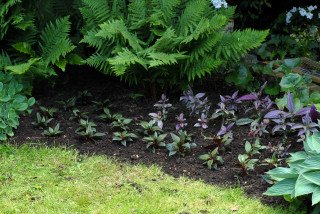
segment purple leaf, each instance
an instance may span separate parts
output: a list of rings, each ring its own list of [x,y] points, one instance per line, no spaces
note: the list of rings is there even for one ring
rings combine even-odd
[[[287,106],[290,113],[294,113],[295,109],[294,104],[294,102],[290,92],[288,92],[287,99],[287,104],[288,102]]]
[[[194,96],[199,99],[205,96],[205,93],[199,93]]]
[[[231,97],[232,99],[236,99],[236,98],[238,95],[238,91],[236,91],[236,93],[235,91]]]
[[[295,113],[296,116],[300,116],[307,115],[310,111],[310,107],[305,107],[301,109]]]
[[[311,118],[313,122],[317,122],[317,121],[319,117],[319,113],[316,108],[314,104],[312,104],[311,109],[310,107],[309,115]]]
[[[252,93],[253,94],[249,94],[241,96],[238,100],[241,101],[245,101],[256,100],[258,98],[256,94]]]
[[[274,110],[269,112],[263,117],[267,119],[272,119],[279,118],[281,113],[282,115],[284,112],[280,110]]]

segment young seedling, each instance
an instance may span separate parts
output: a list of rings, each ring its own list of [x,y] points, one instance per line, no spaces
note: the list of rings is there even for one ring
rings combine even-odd
[[[111,122],[121,119],[123,119],[123,116],[120,114],[112,114],[108,108],[106,106],[103,110],[103,113],[97,117],[99,118],[99,119],[104,121],[107,122]]]
[[[199,115],[202,113],[204,113],[206,115],[208,115],[210,108],[210,104],[207,97],[205,97],[205,93],[199,93],[195,95],[194,94],[190,86],[189,89],[187,91],[183,92],[183,96],[180,97],[180,101],[182,101],[190,111],[190,115]]]
[[[279,162],[280,162],[283,160],[278,158],[276,153],[273,153],[271,157],[272,158],[267,158],[262,161],[265,162],[260,165],[268,165],[270,167],[278,167]]]
[[[250,159],[251,158],[255,155],[261,153],[259,152],[267,147],[261,145],[260,143],[260,139],[258,138],[256,139],[254,144],[252,144],[248,141],[245,142],[245,151],[247,155],[248,155]]]
[[[161,129],[163,129],[163,123],[164,119],[163,115],[161,111],[156,112],[158,113],[149,113],[149,115],[156,124],[157,122],[157,126]]]
[[[41,116],[40,112],[39,114],[38,112],[36,115],[36,121],[31,123],[33,124],[31,125],[35,125],[33,126],[41,128],[46,128],[48,125],[53,119],[54,118],[48,118],[45,116]]]
[[[93,140],[98,139],[106,135],[104,133],[100,133],[96,131],[96,124],[87,120],[80,119],[80,126],[76,131],[75,130],[76,134],[80,135],[80,137],[87,141],[89,140]]]
[[[246,154],[240,154],[239,156],[238,154],[238,159],[241,170],[241,174],[244,176],[248,174],[248,171],[253,170],[254,170],[255,167],[258,161],[258,159],[250,159],[250,157]]]
[[[113,129],[118,130],[122,130],[124,131],[129,129],[128,125],[132,122],[132,119],[124,118],[120,118],[118,119],[111,124]]]
[[[50,127],[46,130],[45,129],[42,133],[42,135],[50,137],[55,137],[61,135],[63,133],[60,129],[60,124],[58,123],[54,128]]]
[[[148,136],[149,136],[156,132],[162,132],[162,129],[158,128],[160,127],[155,124],[155,120],[154,122],[153,120],[148,122],[146,121],[141,121],[139,125],[143,128],[143,133]]]
[[[309,135],[319,131],[318,129],[320,128],[319,124],[312,122],[312,121],[311,117],[307,114],[302,119],[302,123],[297,123],[292,125],[291,128],[293,130],[298,130],[298,134],[299,140],[298,138],[297,142],[302,142],[307,138],[305,137],[309,136]]]
[[[149,149],[154,153],[156,148],[163,147],[167,146],[166,145],[164,142],[165,137],[166,139],[167,134],[159,134],[156,132],[154,132],[154,134],[147,137],[144,137],[143,139],[147,144],[146,148]]]
[[[185,118],[183,113],[180,114],[180,115],[176,117],[176,129],[178,132],[181,128],[182,130],[187,126],[186,119],[187,118]]]
[[[43,115],[49,118],[54,118],[54,117],[58,110],[55,108],[48,108],[41,106],[39,107],[42,114]]]
[[[78,92],[77,100],[82,103],[87,103],[90,97],[91,99],[92,95],[88,90],[83,90],[85,91]]]
[[[82,112],[78,109],[74,109],[72,112],[73,115],[68,119],[73,120],[75,120],[80,121],[81,119],[86,120],[88,119],[88,112]]]
[[[232,123],[233,124],[229,124],[227,127],[223,126],[221,128],[218,132],[214,137],[207,137],[203,135],[204,139],[207,140],[211,140],[212,142],[212,144],[206,147],[209,148],[213,148],[217,147],[219,151],[224,152],[226,147],[233,141],[233,134],[231,130],[234,124]]]
[[[198,122],[193,126],[196,127],[201,127],[203,129],[207,129],[208,127],[207,122],[208,124],[208,121],[207,116],[203,113],[202,112],[200,119],[199,117]]]
[[[103,112],[106,107],[108,109],[110,102],[110,100],[108,99],[103,100],[105,101],[92,101],[92,103],[93,103],[95,107],[95,111],[98,112]]]
[[[224,162],[221,155],[220,157],[219,154],[218,148],[217,148],[213,150],[213,151],[203,155],[199,156],[199,159],[204,161],[203,164],[206,165],[210,169],[214,168],[213,169],[217,170],[219,164],[223,164]]]
[[[169,152],[169,156],[176,155],[174,154],[179,154],[182,156],[184,156],[194,148],[196,147],[196,144],[192,142],[192,138],[190,134],[189,134],[185,131],[180,130],[178,133],[178,135],[171,133],[171,137],[173,141],[172,143],[168,144],[166,146]]]
[[[163,119],[164,120],[166,120],[168,112],[168,109],[172,107],[172,104],[169,103],[169,98],[168,100],[165,94],[162,94],[161,98],[155,105],[154,103],[154,107],[155,107],[162,113]]]
[[[57,103],[61,104],[63,108],[65,111],[70,110],[76,106],[77,98],[75,97],[71,97],[73,98],[70,98],[64,101],[58,101]]]
[[[125,130],[126,131],[118,132],[114,132],[113,135],[113,139],[111,140],[116,141],[117,141],[121,143],[123,146],[127,146],[128,141],[129,142],[131,142],[135,139],[139,137],[133,133],[129,133],[129,132]]]
[[[225,123],[229,123],[231,120],[232,122],[236,120],[235,115],[235,110],[230,110],[226,108],[225,103],[220,102],[219,105],[218,103],[219,108],[215,110],[216,111],[212,114],[211,119],[215,119],[221,117],[222,119],[222,120],[221,124],[224,125]]]

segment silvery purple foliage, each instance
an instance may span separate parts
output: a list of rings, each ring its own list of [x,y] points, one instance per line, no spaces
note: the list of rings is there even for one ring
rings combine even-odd
[[[311,116],[310,118],[309,114],[306,114],[302,119],[302,123],[292,124],[291,129],[294,130],[298,130],[298,134],[297,135],[301,138],[297,141],[299,142],[304,141],[306,137],[313,133],[318,131],[319,126],[317,123],[313,122],[312,121]]]
[[[266,133],[266,134],[269,133],[266,128],[270,121],[267,119],[265,119],[260,122],[260,120],[258,119],[252,122],[250,126],[250,130],[249,135],[253,137],[259,136],[261,137],[262,135]]]
[[[222,136],[229,132],[234,125],[236,123],[232,123],[226,126],[222,125],[221,129],[218,131],[217,136]]]
[[[161,129],[163,129],[163,115],[161,111],[157,112],[159,113],[149,113],[149,115],[156,124],[157,122],[157,126]]]
[[[199,93],[195,95],[194,94],[190,86],[189,89],[187,91],[183,92],[183,96],[180,97],[180,101],[182,101],[190,111],[190,115],[194,114],[197,115],[202,114],[200,113],[208,114],[210,109],[210,104],[207,97],[205,97],[205,93]]]
[[[172,104],[169,103],[169,100],[164,93],[163,95],[162,93],[161,98],[155,105],[154,103],[154,107],[155,107],[162,112],[163,119],[165,120],[166,118],[167,112],[168,114],[168,109],[172,107]]]
[[[184,114],[182,113],[176,117],[176,121],[177,121],[176,125],[176,129],[177,131],[181,129],[182,129],[187,126],[187,123],[185,122],[186,120],[186,118],[184,118]]]
[[[273,134],[281,130],[285,131],[287,128],[287,126],[291,126],[291,123],[287,121],[287,119],[292,117],[291,116],[289,113],[279,110],[274,110],[266,114],[264,118],[266,119],[270,119],[278,125],[276,125],[273,127],[272,132]]]
[[[202,113],[200,118],[198,119],[198,123],[195,124],[194,127],[201,127],[202,129],[206,129],[208,128],[207,121],[207,116],[203,113]]]
[[[231,110],[235,110],[236,112],[238,108],[237,105],[238,104],[242,102],[239,100],[238,99],[238,91],[237,91],[235,92],[230,96],[228,95],[224,96],[220,95],[220,98],[221,102],[219,103],[223,103],[226,107],[226,109]]]

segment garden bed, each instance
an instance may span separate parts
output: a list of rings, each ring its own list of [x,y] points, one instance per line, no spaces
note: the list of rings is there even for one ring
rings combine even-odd
[[[137,131],[141,127],[135,124],[142,120],[150,120],[149,113],[154,111],[153,105],[155,101],[142,97],[136,98],[137,89],[129,87],[115,80],[99,74],[95,74],[91,71],[86,72],[82,71],[80,76],[76,72],[62,76],[53,89],[35,90],[34,94],[39,104],[35,106],[32,114],[21,118],[20,125],[11,141],[20,144],[30,141],[46,142],[50,145],[64,145],[76,148],[82,153],[89,154],[103,154],[114,157],[119,160],[135,164],[142,163],[147,165],[156,164],[162,167],[164,171],[176,177],[183,176],[203,180],[209,183],[230,186],[241,186],[249,195],[260,199],[266,203],[282,203],[282,199],[273,197],[266,197],[262,195],[269,185],[263,180],[262,175],[271,168],[267,166],[258,166],[255,171],[251,171],[248,176],[241,176],[238,161],[238,154],[244,154],[244,143],[248,138],[249,126],[233,127],[234,140],[223,155],[224,164],[214,171],[206,168],[198,157],[208,152],[207,146],[211,143],[204,140],[199,129],[192,127],[197,118],[189,119],[187,131],[192,134],[198,146],[189,154],[184,157],[174,156],[169,157],[167,149],[157,149],[155,153],[146,150],[146,143],[141,140],[143,136]],[[98,114],[94,113],[94,106],[90,103],[76,106],[79,110],[89,112],[89,118],[97,123],[97,132],[107,133],[102,139],[95,142],[87,142],[80,140],[75,131],[79,126],[77,122],[69,120],[72,112],[63,110],[57,102],[77,95],[78,91],[87,90],[92,93],[91,101],[102,101],[107,98],[111,101],[110,110],[114,113],[120,113],[124,116],[134,120],[130,129],[140,137],[126,147],[112,141],[112,130],[110,124],[97,120]],[[51,126],[60,123],[63,133],[60,137],[50,138],[40,135],[44,131],[34,127],[31,123],[35,120],[39,105],[47,107],[54,107],[59,109],[56,119],[51,122]],[[223,80],[216,79],[212,81],[206,81],[200,89],[196,84],[193,91],[198,92],[206,92],[214,108],[220,100],[218,95],[231,95],[235,89],[226,85]],[[182,112],[189,114],[179,101],[180,93],[166,93],[175,108],[169,112],[168,121],[165,122],[164,129],[166,133],[175,132],[175,117]],[[210,124],[208,129],[204,134],[208,136],[218,132],[222,123],[219,119]],[[266,145],[270,142],[274,145],[282,140],[281,136],[264,135],[261,140],[262,144]],[[291,143],[290,152],[302,149],[302,143]],[[263,150],[260,159],[269,158],[273,154],[267,150]],[[166,143],[172,142],[169,135],[166,139]]]

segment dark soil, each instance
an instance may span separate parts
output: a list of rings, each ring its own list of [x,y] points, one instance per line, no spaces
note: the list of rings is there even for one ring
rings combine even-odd
[[[131,88],[124,84],[116,80],[91,71],[86,72],[80,71],[62,76],[56,83],[54,88],[45,87],[35,90],[34,94],[38,102],[32,114],[21,117],[21,124],[11,141],[20,145],[29,141],[40,141],[52,146],[60,145],[64,145],[78,149],[82,154],[104,154],[110,157],[115,157],[116,159],[134,164],[142,163],[148,165],[156,164],[162,167],[164,171],[176,177],[183,176],[187,176],[194,179],[201,179],[208,183],[225,186],[242,186],[249,196],[258,198],[264,202],[270,204],[283,203],[282,198],[266,197],[262,195],[269,185],[262,178],[263,173],[271,168],[267,166],[258,166],[255,171],[249,172],[248,176],[241,176],[237,158],[239,154],[244,154],[244,142],[248,137],[249,127],[235,127],[233,131],[235,139],[223,155],[225,164],[221,166],[215,171],[207,169],[198,158],[198,156],[207,152],[206,146],[210,144],[210,141],[204,141],[199,129],[192,127],[197,118],[188,118],[189,127],[187,131],[193,134],[195,141],[198,145],[192,152],[184,157],[176,156],[169,157],[166,149],[158,149],[154,154],[145,149],[146,143],[141,140],[143,136],[139,133],[139,139],[125,147],[112,141],[112,130],[110,125],[97,119],[98,114],[94,112],[94,107],[90,102],[76,106],[79,110],[89,112],[89,118],[97,123],[97,131],[107,133],[101,140],[94,142],[83,142],[75,132],[78,127],[78,123],[74,121],[70,121],[71,111],[63,111],[61,105],[56,101],[64,100],[77,95],[79,91],[88,90],[93,94],[92,101],[103,100],[106,98],[110,99],[112,105],[110,108],[113,113],[122,113],[125,117],[132,118],[136,122],[143,120],[150,120],[148,113],[156,111],[153,109],[154,100],[146,98],[133,99],[132,95],[140,90],[136,88]],[[31,124],[35,119],[35,114],[40,106],[60,108],[56,117],[51,123],[51,128],[59,122],[64,133],[60,137],[52,138],[43,137],[41,134],[43,130],[35,128]],[[212,103],[213,109],[219,101],[219,95],[232,94],[235,89],[226,85],[222,79],[215,78],[194,86],[194,92],[206,92]],[[170,113],[168,121],[165,122],[165,132],[174,132],[175,122],[175,116],[182,112],[188,115],[187,111],[179,102],[179,93],[166,94],[175,108]],[[269,135],[265,135],[261,142],[266,146],[270,141],[274,146],[283,139],[280,137],[273,137]],[[205,135],[209,136],[215,134],[220,128],[220,121],[217,121],[210,125]],[[272,155],[269,151],[265,151],[260,157],[261,160]],[[140,127],[137,125],[132,125],[131,130],[137,134]],[[301,145],[294,143],[291,149],[295,150],[301,149]],[[170,143],[170,136],[167,136],[167,143]]]

